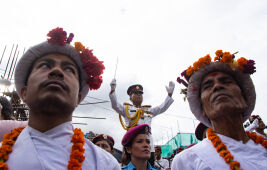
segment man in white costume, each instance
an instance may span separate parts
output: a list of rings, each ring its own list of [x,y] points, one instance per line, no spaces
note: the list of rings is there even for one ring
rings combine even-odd
[[[173,102],[172,96],[175,86],[174,82],[169,82],[169,86],[167,87],[166,88],[168,95],[165,100],[161,105],[154,107],[149,106],[151,105],[146,105],[142,106],[143,98],[142,93],[143,95],[143,87],[139,84],[133,85],[128,88],[127,93],[130,97],[132,104],[124,103],[123,105],[118,102],[117,99],[115,92],[116,86],[116,81],[114,78],[110,84],[111,88],[111,90],[109,95],[111,102],[112,107],[119,115],[119,116],[123,116],[125,120],[125,126],[121,119],[121,117],[120,118],[121,123],[124,129],[128,130],[133,127],[140,124],[147,124],[151,127],[152,118],[166,111],[170,106]],[[149,161],[152,166],[154,165],[154,146],[152,136],[150,136],[151,153],[151,160]]]
[[[241,169],[267,169],[267,157],[266,142],[263,138],[250,133],[246,133],[243,127],[243,122],[247,120],[251,114],[255,105],[256,95],[253,83],[249,75],[255,72],[254,61],[243,58],[236,60],[234,54],[227,52],[222,52],[222,50],[217,50],[214,62],[211,62],[211,57],[208,55],[200,59],[191,66],[182,74],[188,82],[188,83],[178,77],[177,82],[187,85],[187,94],[187,98],[192,112],[198,120],[208,127],[207,136],[203,141],[175,156],[172,166],[172,170],[212,170]]]
[[[115,170],[119,170],[120,167],[115,158],[110,154],[95,145],[84,137],[83,133],[77,129],[74,129],[72,123],[72,115],[74,110],[87,94],[89,89],[98,89],[102,81],[101,77],[104,67],[102,63],[94,56],[90,50],[81,45],[81,43],[75,44],[75,48],[69,44],[73,37],[72,33],[68,38],[62,28],[56,28],[48,33],[48,41],[42,43],[32,47],[22,56],[16,68],[15,75],[15,82],[16,88],[21,98],[29,106],[29,120],[28,124],[16,139],[8,158],[6,162],[8,169],[13,170],[23,169],[24,170],[53,170],[76,169],[101,170],[108,169]]]

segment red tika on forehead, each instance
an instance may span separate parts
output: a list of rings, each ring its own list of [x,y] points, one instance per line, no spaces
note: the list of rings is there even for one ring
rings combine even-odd
[[[216,72],[214,72],[209,75],[214,77],[219,74]]]

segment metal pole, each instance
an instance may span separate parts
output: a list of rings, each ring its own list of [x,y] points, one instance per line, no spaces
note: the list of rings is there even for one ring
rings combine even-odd
[[[14,60],[16,57],[17,48],[16,48],[13,58],[11,64],[8,75],[7,79],[9,79],[10,73],[11,73],[14,61]],[[18,45],[17,46],[18,48]],[[19,54],[19,51],[18,52]]]
[[[178,119],[177,120],[178,131],[180,134],[180,131]]]
[[[9,63],[10,59],[12,55],[14,44],[13,44],[10,55],[8,61],[8,62],[6,66],[5,72],[4,73],[4,77],[2,78],[5,78],[5,76]]]
[[[20,51],[18,51],[17,57],[16,57],[13,69],[11,74],[10,81],[12,79],[14,72],[17,62],[18,56]]]
[[[3,57],[7,46],[6,44],[3,52],[2,55],[0,62],[0,64],[1,64]]]

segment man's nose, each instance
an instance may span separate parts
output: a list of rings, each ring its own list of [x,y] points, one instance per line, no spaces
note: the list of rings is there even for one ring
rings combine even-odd
[[[220,82],[219,81],[215,81],[213,88],[213,92],[223,89],[224,89],[224,85]]]
[[[62,70],[58,67],[54,67],[54,69],[53,67],[48,76],[50,78],[62,80],[64,77]]]

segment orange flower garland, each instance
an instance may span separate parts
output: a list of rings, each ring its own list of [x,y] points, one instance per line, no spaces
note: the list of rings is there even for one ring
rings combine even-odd
[[[8,159],[9,154],[12,152],[12,147],[14,144],[17,138],[21,132],[24,128],[25,127],[21,127],[13,129],[10,133],[4,135],[4,138],[2,142],[2,146],[0,148],[0,169],[2,170],[6,170],[8,169],[8,165],[5,163]]]
[[[213,129],[209,128],[208,127],[207,132],[208,138],[216,149],[216,150],[225,161],[228,164],[230,164],[230,170],[240,170],[240,163],[236,161],[234,161],[234,156],[228,151],[227,146],[223,144],[220,138],[214,133]]]
[[[72,151],[70,155],[70,159],[68,163],[68,170],[82,170],[82,162],[83,162],[85,158],[83,154],[84,154],[85,150],[83,147],[84,143],[85,143],[84,134],[79,128],[75,128],[73,131],[74,133],[72,137],[72,141],[73,145],[72,147]],[[12,147],[14,144],[17,138],[25,127],[14,128],[10,133],[4,135],[4,138],[2,142],[2,146],[0,148],[0,170],[8,170],[8,165],[5,163],[8,159],[9,154],[12,152]]]
[[[208,127],[207,132],[208,138],[216,149],[216,150],[225,161],[226,163],[230,165],[230,170],[240,170],[240,164],[238,161],[234,161],[234,157],[227,148],[227,146],[223,144],[219,136],[218,136],[214,133],[213,129],[209,128]],[[251,133],[247,131],[246,134],[247,132],[248,137],[254,141],[255,143],[260,144],[265,148],[267,149],[267,140],[264,140],[264,138],[260,136],[257,136],[255,132],[253,132]]]
[[[68,170],[82,170],[81,165],[82,167],[82,162],[83,162],[85,158],[83,154],[84,154],[85,150],[83,147],[84,143],[85,143],[84,134],[79,128],[76,128],[73,130],[74,134],[72,137],[72,144],[73,142],[72,151],[70,157],[69,163],[68,166]]]
[[[267,149],[267,140],[266,140],[261,136],[259,136],[254,132],[251,133],[247,131],[246,132],[249,138],[253,140],[255,143],[260,144],[265,148]]]

